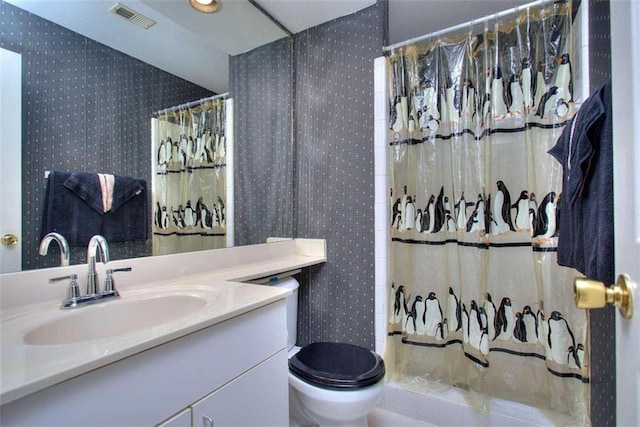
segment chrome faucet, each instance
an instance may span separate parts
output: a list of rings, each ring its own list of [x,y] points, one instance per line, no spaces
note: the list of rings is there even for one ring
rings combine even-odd
[[[98,295],[100,294],[100,287],[96,270],[96,257],[98,250],[101,256],[101,259],[104,265],[109,262],[109,251],[106,239],[100,235],[94,235],[89,242],[87,252],[87,261],[88,269],[86,293],[87,296]]]
[[[39,254],[43,256],[47,255],[49,246],[52,241],[56,241],[59,246],[60,250],[60,266],[69,266],[70,251],[69,246],[67,240],[60,234],[55,232],[51,232],[46,234],[42,240],[39,247]]]
[[[101,292],[96,269],[96,256],[100,253],[101,261],[105,264],[109,262],[109,249],[106,239],[100,235],[94,235],[89,242],[87,250],[87,264],[88,268],[87,281],[87,286],[85,295],[81,295],[77,281],[77,274],[70,274],[66,276],[53,278],[48,281],[52,282],[56,282],[68,279],[70,280],[67,291],[67,294],[60,307],[62,309],[81,307],[87,305],[100,301],[120,298],[119,292],[116,289],[113,274],[117,272],[122,272],[131,271],[132,267],[127,267],[115,269],[107,269],[107,276],[105,280],[105,289]]]

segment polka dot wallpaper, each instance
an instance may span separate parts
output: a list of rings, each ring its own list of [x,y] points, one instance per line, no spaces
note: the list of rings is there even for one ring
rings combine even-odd
[[[591,419],[593,426],[616,426],[616,381],[615,350],[616,346],[615,315],[614,307],[610,306],[603,310],[590,310],[591,354]],[[596,90],[611,78],[610,0],[589,0],[589,81],[591,92]],[[610,278],[610,283],[614,283],[613,273]],[[614,271],[613,264],[609,270]]]
[[[150,120],[152,113],[161,109],[209,96],[211,92],[4,2],[0,2],[0,47],[22,54],[23,76],[22,136],[23,238],[23,269],[57,266],[59,261],[57,248],[51,247],[47,257],[39,256],[37,250],[40,239],[45,187],[44,171],[51,170],[97,172],[111,173],[145,179],[150,184],[151,145]],[[151,254],[151,242],[143,242],[114,244],[110,246],[111,259],[116,259]],[[72,247],[72,263],[86,263],[86,253],[84,249]]]
[[[322,266],[306,269],[301,276],[298,344],[303,345],[316,341],[339,341],[374,348],[374,128],[374,101],[373,68],[374,58],[381,56],[386,16],[380,3],[361,11],[295,35],[296,98],[295,103],[297,237],[326,238],[328,263]]]
[[[293,75],[292,62],[292,40],[283,39],[230,59],[230,95],[234,100],[234,128],[236,144],[234,150],[235,161],[234,181],[235,203],[235,245],[243,245],[265,242],[267,237],[292,237],[294,220],[293,183],[293,144],[291,136]]]
[[[294,35],[292,39],[284,39],[230,59],[231,94],[235,103],[235,152],[236,244],[249,244],[263,241],[271,236],[327,239],[328,263],[306,269],[298,277],[301,284],[299,296],[298,344],[303,345],[317,341],[342,341],[374,348],[374,248],[373,113],[374,104],[373,59],[381,55],[386,25],[385,3],[380,1],[378,5]]]

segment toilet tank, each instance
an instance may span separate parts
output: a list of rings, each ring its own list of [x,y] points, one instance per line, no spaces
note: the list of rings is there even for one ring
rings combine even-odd
[[[298,302],[298,291],[299,283],[294,277],[286,277],[275,281],[264,283],[267,285],[284,288],[292,290],[292,294],[287,297],[287,349],[291,350],[295,345],[297,337],[297,324]]]

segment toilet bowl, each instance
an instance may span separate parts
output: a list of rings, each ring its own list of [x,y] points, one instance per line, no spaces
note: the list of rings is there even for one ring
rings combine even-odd
[[[379,355],[365,348],[349,344],[339,343],[320,342],[310,344],[294,354],[290,351],[289,368],[290,417],[292,425],[349,426],[367,426],[367,415],[376,405],[383,389],[383,380],[385,373],[384,363]]]
[[[373,351],[352,344],[323,342],[313,343],[301,348],[295,347],[298,297],[298,282],[290,277],[268,284],[291,289],[293,293],[287,299],[288,348],[289,352],[289,392],[290,426],[367,426],[367,415],[377,404],[384,386],[385,367],[382,358]]]

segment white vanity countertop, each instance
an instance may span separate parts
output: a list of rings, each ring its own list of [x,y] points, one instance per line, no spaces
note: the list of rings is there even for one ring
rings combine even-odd
[[[115,276],[121,298],[87,307],[65,310],[58,310],[66,286],[47,283],[48,279],[73,273],[79,274],[79,287],[84,288],[85,265],[0,275],[0,403],[4,404],[108,364],[285,298],[292,291],[268,286],[238,283],[326,262],[325,240],[296,239],[282,242],[191,253],[109,262],[108,268],[132,266],[134,271]],[[74,324],[86,322],[85,310],[118,309],[118,305],[134,304],[141,299],[160,298],[166,296],[199,301],[197,309],[174,319],[112,336],[103,331],[100,324],[90,325],[99,338],[64,344],[46,345],[31,345],[24,342],[25,333],[41,325],[50,325],[66,317]],[[100,263],[99,274],[104,279],[104,267]],[[72,322],[76,316],[81,322]]]

